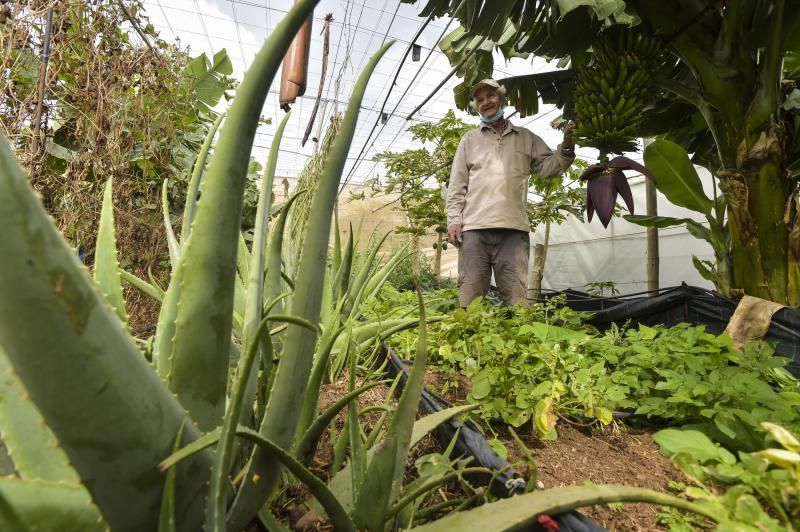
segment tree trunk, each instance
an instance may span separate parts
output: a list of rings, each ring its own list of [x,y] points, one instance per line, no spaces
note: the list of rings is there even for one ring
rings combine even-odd
[[[541,262],[542,274],[543,276],[545,266],[546,258],[549,247],[551,224],[549,220],[545,224],[545,232],[542,251],[542,257]]]
[[[419,236],[414,233],[411,238],[411,254],[410,258],[411,262],[411,268],[413,276],[419,276],[421,270],[420,263]]]
[[[791,184],[785,176],[781,140],[778,132],[773,130],[750,136],[757,138],[743,158],[739,157],[736,167],[722,169],[719,174],[721,188],[728,202],[729,224],[733,272],[732,279],[734,289],[740,289],[743,293],[792,306],[800,306],[800,269],[797,256],[790,250],[796,247],[796,242],[791,242],[787,222],[794,226],[797,222],[798,212],[789,210],[788,219],[784,219],[791,194]]]

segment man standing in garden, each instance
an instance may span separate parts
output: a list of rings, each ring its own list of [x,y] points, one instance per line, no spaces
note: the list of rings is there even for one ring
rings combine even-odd
[[[536,135],[524,128],[513,125],[503,116],[507,90],[493,79],[484,79],[471,88],[471,105],[480,115],[481,124],[462,138],[453,161],[446,203],[448,222],[448,241],[459,249],[458,268],[459,305],[466,307],[473,299],[487,294],[492,272],[504,305],[517,304],[526,302],[529,251],[530,247],[527,211],[527,192],[531,170],[541,177],[557,176],[566,171],[575,159],[573,135],[574,123],[570,122],[565,126],[563,141],[554,152]]]

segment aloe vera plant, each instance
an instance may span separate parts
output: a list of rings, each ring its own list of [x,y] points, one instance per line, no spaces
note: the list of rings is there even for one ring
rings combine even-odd
[[[313,323],[318,322],[321,304],[322,282],[319,272],[324,271],[334,202],[341,174],[355,129],[359,106],[371,74],[379,59],[393,43],[389,42],[380,49],[363,71],[355,87],[342,125],[342,129],[334,144],[317,192],[314,196],[303,251],[298,269],[295,292],[291,309],[293,314]],[[259,432],[284,449],[292,446],[302,406],[295,398],[305,396],[317,337],[314,333],[302,327],[290,324],[286,334],[285,349],[276,371],[275,380]],[[280,461],[266,455],[262,449],[256,448],[240,491],[235,499],[228,525],[235,530],[246,524],[247,517],[257,510],[277,483],[280,471]]]
[[[181,255],[165,298],[166,316],[160,321],[173,327],[174,334],[160,334],[158,354],[159,370],[179,397],[177,401],[145,360],[115,314],[44,211],[4,141],[0,143],[0,217],[7,233],[0,243],[0,254],[13,258],[0,265],[0,296],[5,303],[0,311],[0,342],[33,400],[113,530],[152,530],[157,522],[164,479],[155,465],[170,452],[179,427],[185,426],[185,442],[199,437],[198,427],[213,428],[221,422],[226,393],[238,224],[241,208],[244,177],[259,114],[251,111],[262,103],[280,61],[296,31],[317,3],[313,0],[297,2],[265,44],[242,83],[220,137],[216,153],[202,185],[203,201],[199,201],[188,239],[181,243]],[[211,467],[211,455],[204,451],[178,467],[175,478],[174,516],[180,530],[197,530],[203,517],[203,494]],[[38,329],[46,323],[47,335]]]

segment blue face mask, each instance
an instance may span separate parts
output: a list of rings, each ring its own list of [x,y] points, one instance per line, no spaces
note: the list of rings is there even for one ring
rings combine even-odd
[[[504,117],[504,108],[502,105],[497,112],[492,116],[487,118],[487,117],[480,116],[480,121],[485,124],[490,124],[495,123]]]

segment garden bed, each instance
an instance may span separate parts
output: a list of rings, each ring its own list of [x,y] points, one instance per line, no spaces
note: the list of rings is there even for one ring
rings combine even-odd
[[[538,489],[591,483],[598,484],[619,484],[647,488],[666,493],[675,493],[670,488],[670,482],[684,483],[688,480],[660,450],[651,437],[657,428],[639,429],[619,423],[599,428],[588,427],[562,419],[558,425],[558,439],[550,441],[542,441],[531,430],[517,429],[517,434],[534,457],[537,468]],[[659,521],[660,508],[650,504],[626,504],[610,506],[595,506],[581,509],[582,514],[607,529],[632,531],[666,529]],[[449,387],[446,399],[454,403],[463,403],[470,390],[470,379],[459,375],[449,376],[430,368],[426,374],[426,385],[429,392],[442,389],[445,382],[458,383],[458,387]],[[526,479],[531,477],[532,471],[524,457],[524,452],[516,443],[505,425],[498,423],[491,427],[498,432],[497,437],[507,451],[506,460],[513,466],[517,474]]]

